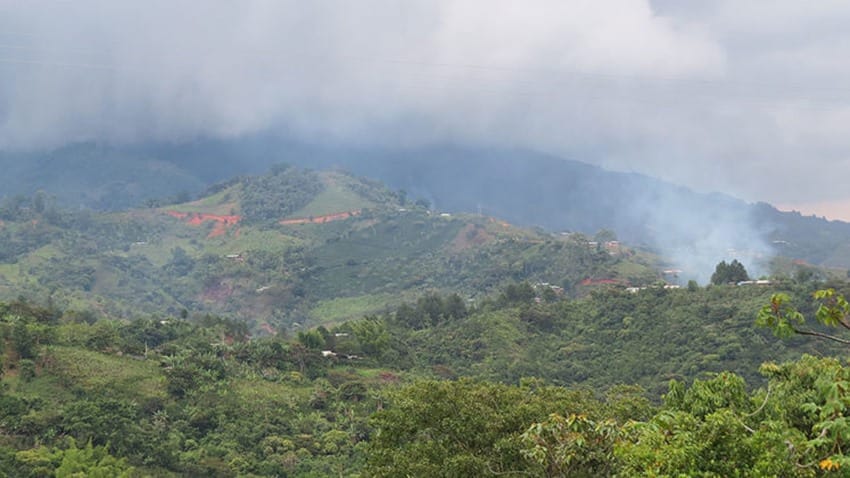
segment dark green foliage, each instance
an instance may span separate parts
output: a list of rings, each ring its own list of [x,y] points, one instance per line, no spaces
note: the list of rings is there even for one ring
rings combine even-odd
[[[733,284],[750,279],[743,265],[736,259],[727,265],[726,261],[722,261],[717,264],[715,271],[712,275],[711,279],[711,283],[716,285],[729,284]]]
[[[282,219],[308,204],[310,200],[322,190],[323,186],[316,173],[298,168],[282,165],[273,169],[270,175],[248,178],[244,180],[244,186],[241,190],[241,210],[246,222],[255,223],[268,223]]]
[[[23,302],[0,304],[0,332],[13,374],[0,381],[0,465],[20,476],[42,476],[68,469],[98,477],[97,467],[105,467],[105,476],[120,476],[134,467],[141,476],[471,476],[531,475],[536,476],[809,476],[850,467],[842,451],[850,374],[837,360],[809,358],[787,364],[762,366],[764,388],[752,391],[738,374],[703,374],[723,366],[743,371],[783,347],[759,334],[745,335],[755,306],[773,291],[751,287],[711,287],[692,291],[649,289],[634,294],[613,290],[595,293],[583,300],[527,301],[483,300],[471,311],[458,296],[431,294],[386,316],[371,316],[335,327],[306,330],[292,341],[278,336],[248,340],[245,324],[217,316],[90,322]],[[659,394],[617,382],[643,382],[657,390],[671,377],[684,378],[670,383],[659,411],[650,404]],[[552,386],[527,376],[549,377],[550,383],[591,384],[597,390]],[[444,382],[417,376],[456,375],[478,378]],[[828,294],[819,297],[842,312],[846,305]],[[831,309],[821,310],[821,323],[831,323]],[[339,352],[323,358],[324,346]],[[405,317],[419,317],[417,329]]]
[[[519,284],[511,284],[506,287],[501,297],[502,301],[506,304],[530,303],[536,296],[536,293],[530,284],[523,282]]]
[[[180,277],[184,276],[191,272],[195,265],[195,261],[188,255],[184,249],[180,247],[177,247],[171,250],[172,255],[171,259],[164,267],[166,272]]]
[[[389,408],[374,415],[372,423],[378,429],[369,446],[368,475],[379,477],[396,477],[415,476],[448,477],[471,476],[484,477],[541,471],[523,457],[520,436],[529,424],[544,419],[554,411],[595,414],[601,413],[601,404],[588,393],[570,391],[555,387],[521,387],[461,380],[454,382],[425,381],[417,383],[390,396]]]
[[[357,444],[368,437],[367,416],[376,409],[376,389],[384,380],[367,378],[342,368],[332,374],[328,369],[331,360],[286,340],[270,338],[247,341],[244,324],[209,315],[192,322],[175,319],[141,319],[136,322],[62,320],[44,323],[37,317],[11,312],[41,311],[26,304],[0,304],[0,333],[9,340],[16,324],[24,324],[35,359],[20,359],[15,352],[17,343],[9,342],[15,375],[0,382],[0,468],[17,476],[64,476],[65,471],[92,476],[121,476],[133,466],[141,476],[341,476],[354,476],[365,460]],[[75,443],[89,443],[78,450],[62,438],[72,437]],[[322,377],[311,383],[312,377],[338,376],[333,385]],[[31,366],[36,372],[25,379],[23,370]],[[315,331],[319,337],[331,337],[329,331]]]
[[[326,341],[324,336],[316,330],[310,330],[308,331],[300,331],[297,336],[299,343],[305,347],[312,350],[320,350],[326,347]]]
[[[29,382],[33,380],[36,376],[36,368],[35,364],[33,360],[24,358],[19,360],[17,364],[18,370],[18,375],[21,380],[25,382]]]
[[[0,229],[0,263],[13,263],[21,257],[47,244],[55,238],[52,234],[52,229],[48,224],[32,221],[31,222],[23,223],[13,228],[5,227]]]
[[[383,363],[424,372],[440,370],[439,374],[482,377],[511,383],[525,376],[542,377],[556,384],[569,385],[581,384],[603,389],[618,383],[637,383],[660,396],[671,378],[692,378],[701,373],[735,370],[753,383],[761,381],[757,366],[764,360],[789,360],[803,351],[836,350],[800,340],[784,343],[753,327],[754,311],[771,296],[773,289],[757,287],[718,287],[672,290],[657,288],[631,293],[616,289],[596,292],[583,300],[533,301],[533,289],[521,284],[507,289],[524,293],[504,293],[495,301],[484,301],[466,317],[432,320],[443,316],[439,306],[449,300],[436,296],[425,296],[415,304],[400,305],[389,324],[391,361]],[[788,289],[794,296],[806,292]],[[507,302],[508,296],[517,298],[518,302]]]
[[[90,441],[84,448],[79,448],[75,439],[69,439],[60,447],[49,447],[41,446],[35,449],[18,452],[15,456],[15,463],[11,464],[21,476],[39,477],[43,476],[72,477],[82,476],[96,478],[128,478],[135,476],[133,467],[127,465],[126,460],[113,457],[106,446],[93,446]]]
[[[372,316],[353,322],[349,324],[354,335],[357,341],[361,352],[375,358],[380,358],[383,353],[389,346],[390,338],[386,325],[383,319]]]
[[[844,451],[849,370],[836,360],[805,356],[800,360],[780,365],[765,363],[762,372],[769,380],[767,387],[749,393],[743,378],[725,371],[689,385],[673,381],[659,411],[634,398],[631,392],[610,394],[604,401],[587,394],[525,383],[519,387],[467,381],[447,382],[419,382],[390,395],[389,408],[374,415],[375,434],[369,445],[367,471],[370,476],[500,476],[506,474],[555,477],[636,476],[683,476],[720,477],[777,476],[797,477],[844,475],[850,462]]]
[[[395,311],[394,318],[396,322],[406,327],[416,330],[437,325],[444,321],[453,321],[466,318],[469,312],[462,298],[456,294],[452,294],[444,298],[435,293],[430,293],[418,299],[415,305],[403,304]]]
[[[657,278],[649,259],[592,247],[584,236],[554,236],[514,229],[482,219],[429,217],[422,210],[400,211],[385,204],[346,221],[295,227],[272,225],[293,195],[281,176],[313,174],[284,169],[253,185],[281,195],[257,206],[257,227],[241,223],[220,237],[208,237],[211,223],[195,229],[158,210],[102,217],[82,212],[47,220],[48,203],[19,209],[18,214],[39,214],[37,223],[13,221],[5,226],[14,242],[41,227],[55,238],[35,249],[28,245],[0,270],[3,292],[18,290],[77,308],[66,312],[19,303],[0,305],[3,377],[0,398],[0,466],[48,476],[66,459],[55,454],[71,448],[60,437],[74,437],[153,476],[342,476],[359,474],[370,452],[375,473],[479,476],[519,473],[580,476],[655,474],[734,475],[734,461],[760,473],[793,476],[792,470],[828,456],[840,441],[846,381],[841,368],[813,366],[814,372],[780,366],[770,386],[790,390],[759,410],[763,392],[750,392],[739,377],[721,373],[722,381],[704,375],[732,368],[754,385],[765,384],[755,365],[766,359],[786,360],[814,347],[799,340],[783,343],[750,328],[754,311],[775,291],[800,299],[805,286],[650,288],[631,294],[615,283],[650,284]],[[346,323],[311,315],[314,306],[340,296],[377,297],[392,303],[411,302],[392,312],[384,303]],[[686,383],[699,376],[693,386],[672,385],[661,414],[654,414],[645,394],[616,385],[639,382],[655,400],[672,378]],[[592,386],[598,396],[524,380],[521,387],[509,385],[532,375],[558,386]],[[500,383],[462,381],[453,386],[420,378],[471,377]],[[789,441],[808,454],[791,455],[779,445]],[[763,434],[752,433],[762,416],[770,414]],[[365,417],[379,409],[385,411],[370,426]],[[310,329],[311,320],[324,320],[327,327]],[[788,373],[805,378],[788,385]],[[827,313],[822,324],[839,324]],[[415,385],[396,393],[397,383]],[[145,312],[158,314],[126,322]],[[394,430],[388,438],[376,426]],[[594,287],[606,279],[615,286]],[[631,419],[644,425],[622,426]]]
[[[109,446],[111,451],[121,456],[130,456],[136,452],[141,445],[141,430],[138,424],[141,412],[139,405],[125,400],[98,397],[94,395],[90,398],[84,399],[73,402],[63,408],[58,426],[61,433],[74,437],[80,443],[92,443],[96,445]]]

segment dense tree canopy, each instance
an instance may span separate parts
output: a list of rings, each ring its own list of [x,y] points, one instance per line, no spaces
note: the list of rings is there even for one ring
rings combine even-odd
[[[736,258],[727,264],[725,260],[717,264],[715,271],[712,275],[711,279],[711,283],[717,285],[736,283],[749,280],[748,274],[744,266]]]
[[[850,460],[845,454],[850,400],[850,369],[837,359],[811,356],[762,364],[755,379],[707,367],[705,358],[720,347],[739,369],[761,360],[727,344],[752,322],[753,303],[771,300],[771,291],[745,287],[599,292],[583,300],[543,299],[540,287],[520,284],[469,308],[458,296],[428,295],[391,313],[304,331],[294,337],[250,338],[244,323],[209,315],[137,319],[133,321],[104,320],[22,302],[0,304],[0,352],[3,373],[0,392],[0,469],[15,476],[485,476],[773,476],[806,477],[846,473]],[[791,286],[767,305],[758,320],[785,336],[810,331],[841,338],[850,307],[837,291],[816,292],[817,307],[792,309],[789,303],[807,295]],[[624,374],[650,373],[668,382],[662,394],[619,383],[618,369]],[[665,342],[669,356],[624,358],[641,350],[627,345],[632,336],[644,336],[643,349],[654,334]],[[576,376],[578,361],[589,377],[563,386],[525,375]],[[733,324],[728,317],[741,307],[741,325],[727,336],[715,332]],[[708,328],[696,329],[681,318],[699,316]],[[684,366],[672,381],[664,366],[672,363]],[[601,342],[593,345],[573,329],[583,329]],[[806,329],[804,317],[812,313],[819,323]],[[780,343],[759,349],[747,341],[748,348],[764,353]],[[611,345],[614,341],[628,352],[621,356]],[[706,343],[690,338],[713,334]],[[679,354],[704,360],[683,362]],[[755,331],[748,340],[763,340]]]

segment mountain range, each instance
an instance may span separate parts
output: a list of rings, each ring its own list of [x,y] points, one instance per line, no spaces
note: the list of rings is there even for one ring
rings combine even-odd
[[[376,179],[412,199],[425,199],[436,211],[481,213],[523,226],[540,227],[551,232],[580,232],[592,235],[602,230],[613,231],[620,240],[658,252],[674,264],[704,282],[719,259],[738,257],[756,270],[763,270],[767,258],[778,255],[821,266],[850,268],[850,223],[780,211],[766,203],[752,204],[726,195],[701,193],[640,174],[615,172],[577,161],[524,150],[492,150],[450,146],[398,150],[321,146],[265,137],[234,140],[201,140],[174,145],[157,144],[126,147],[80,144],[45,153],[2,153],[0,165],[6,173],[0,183],[5,196],[42,190],[57,197],[63,204],[98,210],[120,210],[154,201],[196,198],[207,186],[240,175],[262,173],[275,164],[286,163],[314,169],[339,169]]]

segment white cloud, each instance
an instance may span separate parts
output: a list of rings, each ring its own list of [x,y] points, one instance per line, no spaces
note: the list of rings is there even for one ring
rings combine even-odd
[[[189,0],[136,2],[83,0],[72,2],[7,2],[0,5],[0,148],[45,147],[87,139],[114,141],[178,140],[201,135],[234,136],[281,127],[313,139],[403,145],[445,141],[528,147],[622,169],[649,173],[701,189],[723,190],[752,199],[780,201],[839,199],[850,153],[850,140],[844,132],[850,110],[850,65],[844,60],[850,52],[850,9],[845,2],[652,2],[645,0],[408,0],[345,0],[205,2]],[[811,182],[805,172],[831,170],[835,173]]]

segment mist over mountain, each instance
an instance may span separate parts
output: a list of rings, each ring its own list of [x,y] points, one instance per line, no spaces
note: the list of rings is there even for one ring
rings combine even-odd
[[[615,0],[292,0],[0,1],[0,472],[5,476],[483,477],[524,476],[850,476],[848,441],[850,294],[850,2]]]
[[[811,223],[830,232],[796,233],[801,222],[724,196],[692,193],[675,185],[779,204],[840,204],[845,200],[849,145],[845,127],[850,109],[847,81],[848,7],[833,2],[815,5],[787,2],[768,10],[726,1],[696,6],[661,0],[570,2],[547,0],[523,5],[507,1],[367,1],[343,6],[338,2],[251,1],[213,6],[157,1],[133,6],[83,0],[57,3],[19,2],[1,8],[0,77],[0,196],[45,189],[70,206],[121,209],[179,193],[183,198],[234,175],[265,172],[272,163],[287,162],[315,168],[337,166],[382,180],[444,210],[480,211],[518,223],[593,234],[603,228],[613,230],[624,240],[658,249],[685,270],[704,271],[723,257],[739,256],[754,265],[774,252],[846,266],[842,225]],[[642,173],[648,176],[608,172],[598,167]]]
[[[704,194],[640,174],[610,171],[582,162],[519,149],[489,149],[453,146],[404,149],[391,149],[311,144],[278,137],[255,136],[236,140],[201,140],[180,144],[146,144],[122,148],[88,143],[65,147],[48,153],[5,153],[0,156],[0,166],[7,172],[1,182],[5,196],[42,190],[58,197],[66,206],[113,210],[144,205],[147,200],[198,194],[211,184],[239,175],[262,173],[274,164],[289,163],[316,169],[338,168],[383,181],[391,188],[405,191],[409,200],[426,199],[435,210],[450,212],[479,212],[525,226],[537,226],[553,232],[581,232],[592,236],[603,229],[613,231],[620,240],[659,251],[688,276],[705,282],[719,259],[742,258],[757,275],[768,258],[776,253],[818,264],[850,267],[850,246],[846,245],[850,224],[780,212],[765,203],[754,205],[723,194]]]
[[[481,211],[522,225],[542,227],[551,231],[575,231],[593,235],[601,230],[611,230],[622,240],[656,249],[693,278],[706,280],[720,258],[745,255],[756,268],[759,260],[772,254],[765,230],[760,230],[747,203],[721,194],[698,194],[691,190],[639,174],[613,172],[581,162],[568,160],[526,151],[493,151],[452,148],[442,148],[415,152],[409,156],[396,159],[388,157],[361,163],[356,172],[379,178],[396,187],[409,191],[412,196],[429,199],[437,209],[453,211]]]

